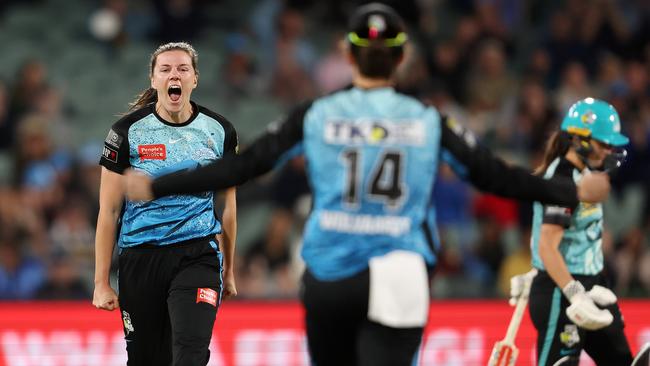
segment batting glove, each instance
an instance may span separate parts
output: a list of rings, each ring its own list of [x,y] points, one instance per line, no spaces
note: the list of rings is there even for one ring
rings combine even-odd
[[[597,330],[605,327],[609,325],[613,322],[613,316],[609,310],[598,308],[592,299],[587,293],[581,283],[575,280],[571,280],[562,290],[564,294],[569,300],[571,304],[566,310],[567,317],[579,327],[589,330]]]
[[[532,281],[532,279],[537,273],[537,269],[533,268],[533,269],[526,273],[521,274],[511,277],[510,282],[510,296],[509,303],[511,306],[515,306],[518,299],[522,294],[525,287],[525,283],[528,281]]]
[[[609,289],[603,286],[595,285],[591,290],[586,293],[597,305],[602,306],[607,306],[616,303],[617,299],[616,295]]]

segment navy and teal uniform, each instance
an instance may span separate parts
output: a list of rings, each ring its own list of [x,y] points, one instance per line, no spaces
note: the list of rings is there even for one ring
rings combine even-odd
[[[221,273],[222,259],[216,240],[216,234],[221,232],[221,224],[215,212],[213,191],[206,190],[189,195],[176,195],[145,202],[126,202],[120,220],[118,241],[119,253],[119,299],[128,351],[128,365],[172,365],[191,365],[205,365],[209,357],[208,348],[215,316],[221,297]],[[127,167],[142,171],[153,176],[174,172],[191,170],[236,152],[237,136],[231,123],[224,117],[192,102],[193,113],[189,120],[180,124],[169,123],[160,117],[152,104],[128,114],[113,125],[106,138],[100,164],[111,171],[121,174]]]
[[[608,287],[602,272],[604,267],[602,246],[603,216],[602,204],[593,204],[581,203],[573,208],[563,205],[546,205],[536,202],[534,206],[531,245],[533,266],[539,271],[531,287],[529,310],[534,324],[538,332],[537,348],[539,365],[552,365],[562,357],[569,356],[573,359],[570,364],[578,365],[580,350],[584,349],[598,365],[630,365],[632,358],[629,347],[623,331],[624,326],[618,305],[614,304],[607,307],[614,316],[614,322],[606,328],[596,331],[588,331],[578,327],[569,320],[564,311],[570,304],[545,269],[539,253],[541,225],[545,224],[560,225],[564,230],[559,249],[570,273],[589,290],[595,285]],[[557,158],[548,166],[543,178],[567,177],[578,183],[583,173],[565,158]]]
[[[181,172],[156,179],[152,187],[155,196],[216,190],[237,185],[268,171],[292,154],[303,151],[307,164],[307,173],[313,193],[313,208],[305,228],[302,254],[307,266],[303,299],[307,313],[307,331],[310,353],[316,364],[347,364],[358,353],[372,358],[366,363],[379,365],[413,358],[423,329],[395,331],[412,333],[402,339],[406,344],[395,354],[396,345],[373,347],[377,343],[395,338],[382,336],[380,329],[366,319],[368,295],[367,271],[369,259],[400,249],[420,254],[430,266],[435,266],[437,245],[429,203],[440,160],[452,162],[464,177],[480,189],[505,196],[574,206],[577,202],[575,184],[567,181],[546,181],[521,169],[509,167],[476,142],[470,133],[455,122],[440,115],[437,110],[390,88],[363,89],[352,87],[303,104],[290,113],[282,122],[271,125],[269,130],[240,155],[219,161],[191,172]],[[362,351],[357,353],[357,343],[348,339],[362,333]],[[383,328],[388,333],[396,330]]]

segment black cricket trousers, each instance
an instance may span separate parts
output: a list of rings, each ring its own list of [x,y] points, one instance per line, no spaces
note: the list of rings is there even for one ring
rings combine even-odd
[[[408,366],[413,365],[421,341],[424,328],[393,328],[368,320],[369,269],[354,276],[336,281],[319,281],[307,270],[303,273],[301,298],[305,309],[307,340],[311,361],[314,366]]]
[[[222,258],[214,237],[209,237],[163,246],[144,245],[122,249],[119,257],[118,292],[128,357],[127,366],[197,366],[206,365],[209,359],[209,346],[216,314],[221,301],[222,283]]]
[[[565,312],[570,303],[546,271],[539,271],[533,281],[529,298],[529,312],[533,323],[538,332],[537,345],[537,357],[539,366],[551,366],[563,357],[569,357],[569,361],[561,365],[578,365],[581,350],[585,350],[598,366],[630,365],[632,361],[631,351],[624,333],[624,322],[617,302],[606,307],[614,317],[613,323],[606,327],[595,331],[590,331],[578,327],[570,321]],[[605,278],[601,275],[591,276],[573,275],[574,278],[582,283],[587,291],[595,285],[600,285],[607,288]]]

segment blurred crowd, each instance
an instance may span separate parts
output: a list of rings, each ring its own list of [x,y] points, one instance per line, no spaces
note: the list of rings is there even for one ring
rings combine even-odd
[[[411,41],[397,76],[397,88],[437,107],[442,112],[459,120],[506,160],[533,168],[539,163],[545,141],[573,102],[588,96],[604,99],[617,107],[629,142],[627,161],[613,177],[614,190],[606,205],[603,247],[606,257],[606,272],[620,297],[648,297],[650,288],[650,3],[643,0],[454,0],[387,1],[408,20]],[[67,119],[75,113],[75,106],[51,80],[46,65],[38,59],[29,59],[7,80],[0,80],[0,299],[90,299],[93,283],[93,247],[98,200],[101,140],[71,143]],[[103,0],[88,16],[88,35],[110,55],[118,53],[125,44],[142,42],[199,41],[209,32],[223,32],[223,58],[220,65],[200,65],[220,69],[215,99],[247,105],[263,95],[285,108],[303,100],[344,87],[350,82],[351,72],[342,50],[346,16],[359,1],[252,0],[240,20],[220,16],[220,8],[230,6],[229,1],[157,0],[149,1]],[[433,284],[435,297],[495,297],[507,294],[509,276],[529,270],[531,205],[479,193],[458,179],[448,166],[442,166],[434,192],[442,246]],[[262,199],[269,208],[258,237],[238,244],[238,298],[295,298],[298,292],[300,232],[309,208],[309,186],[304,175],[304,161],[297,157],[275,174],[241,187],[238,198],[242,207],[253,207]],[[10,15],[14,0],[0,6],[0,26]],[[121,113],[137,90],[128,90]],[[30,0],[36,8],[48,0]],[[198,100],[210,108],[210,100]]]

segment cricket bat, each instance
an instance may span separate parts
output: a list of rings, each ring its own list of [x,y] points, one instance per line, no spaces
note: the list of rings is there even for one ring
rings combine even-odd
[[[504,339],[500,341],[496,342],[492,350],[490,358],[488,362],[488,366],[514,366],[518,355],[519,351],[514,342],[523,317],[524,312],[528,303],[530,288],[535,274],[526,275],[523,289],[521,294],[518,299]]]

